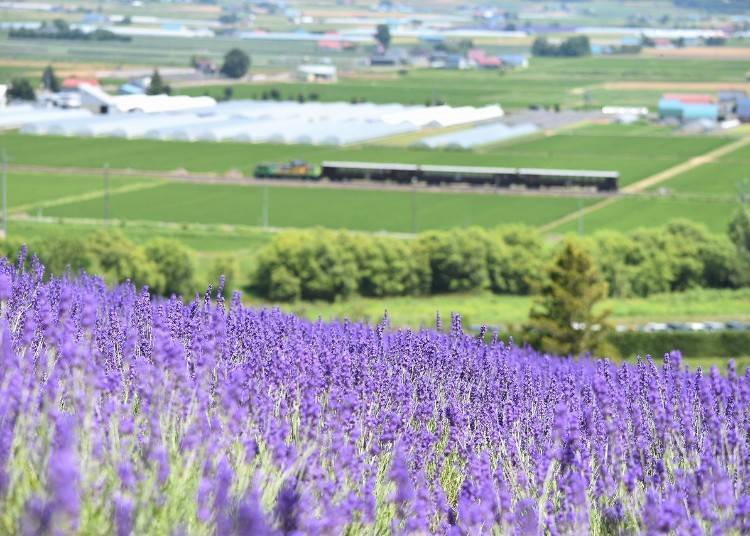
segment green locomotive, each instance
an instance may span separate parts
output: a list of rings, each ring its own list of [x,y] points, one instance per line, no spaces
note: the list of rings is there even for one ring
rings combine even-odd
[[[287,163],[283,163],[271,162],[258,164],[254,171],[254,176],[258,178],[286,178],[315,179],[320,178],[322,170],[320,165],[310,164],[302,160],[293,160]]]

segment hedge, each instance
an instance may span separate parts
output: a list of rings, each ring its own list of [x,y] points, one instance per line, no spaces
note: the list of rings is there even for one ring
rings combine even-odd
[[[620,353],[621,357],[631,357],[635,355],[661,357],[666,353],[676,349],[681,351],[685,357],[724,357],[729,358],[750,355],[750,331],[685,332],[676,332],[666,331],[649,333],[639,332],[625,332],[612,334],[609,339],[612,344]]]

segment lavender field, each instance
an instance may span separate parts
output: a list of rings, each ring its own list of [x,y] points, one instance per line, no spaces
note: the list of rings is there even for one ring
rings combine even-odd
[[[750,376],[687,370],[676,351],[658,365],[646,358],[635,365],[561,358],[464,334],[458,316],[433,330],[395,332],[388,324],[312,323],[278,311],[245,309],[236,295],[229,304],[209,293],[186,304],[179,299],[159,300],[127,284],[109,290],[98,277],[47,279],[38,261],[25,272],[2,258],[0,270],[0,534],[245,534],[629,534],[633,533],[738,534],[750,533]]]

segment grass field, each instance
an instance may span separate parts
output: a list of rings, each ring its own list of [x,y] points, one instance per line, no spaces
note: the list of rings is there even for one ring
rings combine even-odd
[[[488,227],[510,223],[543,224],[589,203],[590,199],[451,193],[438,193],[316,188],[269,187],[267,191],[269,222],[271,227],[304,227],[319,226],[369,231],[412,232],[412,199],[414,201],[417,230],[477,225]],[[263,186],[252,186],[179,183],[171,183],[151,188],[111,196],[111,216],[117,219],[255,226],[262,225]],[[54,217],[101,218],[104,200],[98,198],[48,208],[43,214]]]
[[[532,297],[520,296],[501,296],[488,293],[466,295],[458,294],[421,297],[357,298],[341,303],[316,302],[282,305],[283,308],[313,319],[319,316],[325,319],[342,318],[377,322],[387,310],[393,326],[426,327],[434,325],[436,311],[440,311],[444,320],[449,319],[452,312],[459,312],[462,316],[464,326],[469,327],[486,323],[491,326],[517,325],[527,320]],[[633,324],[664,321],[717,320],[739,320],[750,321],[750,289],[734,290],[701,290],[651,296],[647,298],[615,299],[605,300],[600,307],[611,310],[612,323]]]
[[[313,162],[334,160],[526,167],[613,170],[621,172],[621,185],[625,185],[677,164],[690,157],[702,154],[727,142],[727,138],[714,137],[646,135],[617,135],[617,124],[591,135],[571,133],[519,141],[471,151],[434,151],[401,147],[383,147],[365,146],[336,148],[319,146],[196,142],[173,142],[146,140],[126,140],[111,138],[70,138],[46,136],[26,136],[14,133],[0,134],[0,146],[5,147],[12,163],[50,166],[98,168],[107,162],[111,167],[149,170],[172,170],[180,168],[198,172],[225,172],[234,168],[248,175],[259,161],[286,161],[298,157]]]
[[[586,234],[605,229],[626,231],[641,227],[661,226],[675,219],[682,218],[706,225],[710,230],[719,233],[725,233],[729,222],[738,205],[736,201],[694,198],[678,198],[667,196],[653,198],[635,197],[618,199],[611,204],[584,217],[584,229]],[[564,224],[554,229],[555,233],[577,232],[579,228],[578,220]]]
[[[747,146],[742,148],[715,161],[697,167],[668,181],[660,186],[676,192],[730,196],[737,196],[744,187],[745,194],[750,193],[750,151]]]
[[[296,83],[234,84],[234,98],[257,98],[274,88],[280,91],[284,98],[296,98],[300,93],[306,97],[315,92],[322,101],[350,100],[356,98],[378,103],[397,102],[420,104],[437,99],[456,105],[499,103],[508,108],[524,108],[530,105],[560,105],[566,107],[595,107],[608,104],[655,106],[661,92],[647,89],[611,89],[604,87],[604,83],[613,81],[708,82],[741,82],[744,78],[743,62],[727,60],[680,59],[676,60],[628,56],[624,57],[552,58],[532,58],[529,69],[505,73],[489,71],[464,71],[457,76],[455,71],[426,70],[412,70],[406,74],[382,73],[375,77],[342,78],[338,83],[329,85]],[[222,96],[225,85],[181,88],[184,94]]]
[[[29,173],[14,173],[8,173],[8,206],[12,209],[18,207],[29,207],[65,197],[89,193],[103,188],[103,178],[87,175],[56,175]],[[143,180],[113,176],[109,180],[110,188],[115,189],[130,184],[143,182]]]

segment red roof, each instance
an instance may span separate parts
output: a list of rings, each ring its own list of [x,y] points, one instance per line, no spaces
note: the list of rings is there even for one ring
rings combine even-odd
[[[694,104],[710,104],[715,103],[716,100],[714,96],[705,94],[690,94],[668,93],[663,95],[664,100],[675,100],[683,103]]]
[[[481,49],[470,49],[467,55],[469,60],[474,61],[477,65],[487,67],[497,67],[501,65],[502,61],[497,57],[487,55],[485,51]]]
[[[99,84],[97,79],[93,78],[85,78],[71,77],[65,79],[62,84],[63,89],[76,89],[82,84],[88,84],[94,86],[98,86]]]

